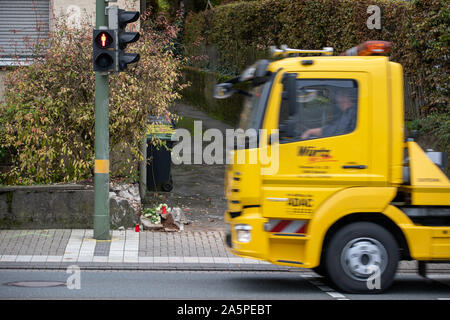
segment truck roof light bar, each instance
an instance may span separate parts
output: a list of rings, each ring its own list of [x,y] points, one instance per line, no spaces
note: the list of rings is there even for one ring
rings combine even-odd
[[[381,55],[385,55],[390,51],[391,47],[391,42],[375,40],[370,40],[372,41],[367,41],[363,43],[349,49],[340,54],[342,56],[360,56]]]
[[[289,48],[288,49],[287,45],[282,45],[278,50],[275,45],[270,47],[270,51],[272,56],[275,57],[280,55],[285,57],[291,54],[317,54],[326,55],[330,56],[333,55],[334,49],[331,47],[325,47],[321,50],[298,49]]]

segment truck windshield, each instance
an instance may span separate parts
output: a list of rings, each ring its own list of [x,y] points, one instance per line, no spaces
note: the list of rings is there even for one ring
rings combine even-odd
[[[267,101],[273,81],[272,76],[268,81],[263,84],[253,87],[250,91],[251,97],[246,97],[245,99],[238,126],[238,128],[242,129],[245,131],[248,129],[253,129],[257,130],[261,128],[267,102]]]

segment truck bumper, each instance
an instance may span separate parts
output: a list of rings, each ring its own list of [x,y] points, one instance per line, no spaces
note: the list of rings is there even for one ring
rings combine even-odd
[[[305,249],[308,238],[307,234],[283,233],[266,231],[268,223],[270,225],[270,220],[263,217],[257,208],[251,208],[251,210],[246,210],[240,217],[231,218],[227,212],[225,216],[226,227],[227,225],[225,240],[230,251],[235,255],[241,257],[262,260],[279,265],[309,268],[314,267],[305,260]]]

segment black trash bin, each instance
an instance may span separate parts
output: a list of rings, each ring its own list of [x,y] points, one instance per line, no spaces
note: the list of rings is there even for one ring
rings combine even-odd
[[[172,138],[174,131],[174,127],[170,122],[159,119],[150,119],[154,124],[153,131],[147,134],[147,189],[151,191],[163,191],[170,192],[173,188],[173,182],[171,172],[171,166],[172,162],[171,157],[171,150],[173,145]],[[165,145],[153,145],[151,141],[154,136],[165,142]]]

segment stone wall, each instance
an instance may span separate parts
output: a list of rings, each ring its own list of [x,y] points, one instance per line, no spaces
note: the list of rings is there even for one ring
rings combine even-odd
[[[0,188],[0,229],[17,229],[62,228],[93,228],[94,202],[94,190],[92,186],[74,185],[42,185],[40,186],[13,186]],[[140,211],[140,199],[137,185],[123,185],[110,188],[110,206],[111,228],[116,229],[122,226],[127,227],[133,227],[138,220],[138,215]]]

